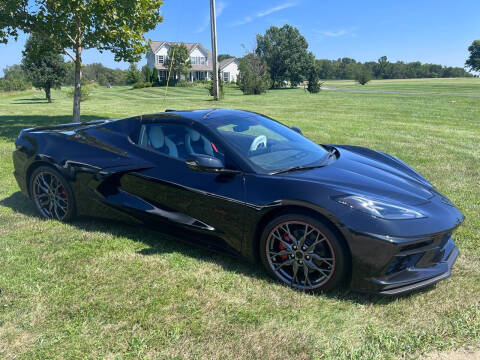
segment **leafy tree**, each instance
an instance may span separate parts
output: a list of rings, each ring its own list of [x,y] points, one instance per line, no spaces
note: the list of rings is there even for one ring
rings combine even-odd
[[[17,91],[29,89],[32,85],[28,79],[27,76],[20,65],[13,65],[11,66],[7,66],[4,70],[4,77],[0,79],[0,90],[7,91]]]
[[[218,62],[220,62],[226,59],[232,58],[235,57],[228,54],[220,54],[216,56],[218,57],[217,58]]]
[[[187,77],[191,69],[191,64],[190,59],[189,52],[186,46],[183,43],[178,45],[172,45],[169,51],[165,65],[170,71],[170,67],[173,74],[174,75],[170,74],[171,79],[177,80],[177,76],[183,75]]]
[[[307,77],[308,83],[307,90],[311,93],[318,93],[321,89],[321,85],[318,74],[319,74],[319,70],[315,63],[314,65],[313,63]]]
[[[291,86],[295,86],[302,81],[304,77],[308,72],[309,61],[308,44],[306,40],[300,33],[298,29],[287,24],[280,28],[273,26],[268,29],[264,35],[256,34],[257,46],[256,53],[264,59],[267,65],[272,81],[272,87],[276,88],[282,87],[285,81],[290,81]]]
[[[73,106],[73,122],[80,121],[80,105],[82,70],[82,51],[91,48],[96,48],[101,51],[109,50],[114,53],[116,61],[138,61],[148,48],[148,44],[144,37],[145,32],[153,29],[162,19],[160,15],[160,7],[162,0],[121,1],[115,0],[2,0],[0,7],[0,42],[6,43],[9,37],[17,38],[20,31],[38,34],[57,46],[65,54],[72,59],[75,65],[75,86]]]
[[[386,68],[387,67],[389,63],[387,57],[388,56],[383,56],[378,59],[377,65],[375,69],[375,76],[377,79],[384,78],[385,78],[385,74]]]
[[[143,77],[144,82],[152,82],[152,71],[151,71],[149,66],[148,65],[144,65],[141,70]]]
[[[468,50],[470,53],[470,55],[465,64],[465,66],[469,67],[472,71],[476,71],[480,72],[480,40],[476,40],[472,42],[473,43],[469,46]]]
[[[152,82],[153,86],[160,86],[160,81],[158,71],[158,69],[154,67],[153,69],[152,76]]]
[[[127,84],[134,84],[140,82],[142,82],[142,72],[137,68],[136,64],[132,62],[126,72],[126,80]]]
[[[271,84],[270,76],[265,61],[255,53],[249,53],[240,59],[239,74],[237,81],[238,85],[244,94],[248,95],[251,94],[264,94]]]
[[[366,69],[362,69],[358,71],[355,76],[355,79],[359,84],[364,85],[368,83],[371,80],[372,76],[370,72]]]
[[[33,33],[27,40],[23,53],[22,68],[25,72],[32,83],[36,88],[44,90],[47,101],[51,104],[51,88],[60,88],[66,76],[66,70],[63,57],[55,48],[55,46],[43,38]]]

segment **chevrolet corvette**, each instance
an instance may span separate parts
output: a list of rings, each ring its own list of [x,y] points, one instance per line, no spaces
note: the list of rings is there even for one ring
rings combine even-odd
[[[354,290],[389,295],[395,295],[428,286],[448,277],[459,252],[451,235],[464,219],[461,212],[427,180],[400,159],[382,152],[350,145],[317,144],[306,138],[296,126],[291,128],[261,114],[231,109],[209,109],[190,111],[168,110],[162,113],[114,119],[23,129],[18,137],[13,155],[16,179],[22,192],[31,199],[43,218],[69,222],[77,216],[92,216],[122,221],[139,226],[153,228],[181,239],[231,253],[254,262],[261,262],[272,276],[287,285],[303,291],[327,291],[347,282]]]

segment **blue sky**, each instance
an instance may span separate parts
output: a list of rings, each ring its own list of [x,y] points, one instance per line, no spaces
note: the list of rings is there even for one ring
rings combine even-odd
[[[462,67],[468,55],[467,48],[474,39],[480,39],[480,1],[476,0],[404,0],[400,1],[372,0],[360,1],[346,0],[342,1],[324,0],[271,0],[267,1],[241,0],[217,0],[218,53],[228,53],[235,56],[242,56],[245,51],[242,44],[251,50],[255,44],[255,34],[264,32],[270,25],[281,26],[287,23],[297,27],[306,38],[310,49],[317,58],[335,59],[341,57],[349,57],[362,61],[376,60],[385,54],[391,61],[418,61]],[[165,0],[161,9],[165,20],[146,36],[153,40],[200,42],[210,49],[209,10],[209,0]],[[4,66],[19,63],[26,36],[22,35],[17,42],[10,41],[8,45],[0,45],[0,76]],[[101,62],[108,66],[124,68],[129,64],[116,63],[109,52],[101,54],[94,50],[87,50],[84,55],[84,63]]]

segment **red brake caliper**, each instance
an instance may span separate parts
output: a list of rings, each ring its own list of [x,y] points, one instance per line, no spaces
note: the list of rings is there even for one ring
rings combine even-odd
[[[288,243],[290,242],[289,236],[286,232],[283,236],[284,241]],[[286,249],[286,246],[282,243],[280,241],[279,246],[279,250],[281,251]],[[287,259],[288,255],[285,254],[280,256],[281,260],[284,261]]]

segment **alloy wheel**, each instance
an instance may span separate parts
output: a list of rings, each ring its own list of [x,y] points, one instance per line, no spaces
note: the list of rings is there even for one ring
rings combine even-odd
[[[60,179],[52,172],[44,170],[37,173],[33,179],[32,194],[38,209],[43,216],[49,219],[64,220],[68,214],[69,206],[69,200],[66,188]]]
[[[266,253],[268,262],[271,269],[280,280],[293,287],[305,290],[313,290],[322,287],[333,275],[335,271],[335,253],[330,240],[315,226],[306,222],[298,220],[293,220],[280,223],[271,230],[267,238],[266,245]]]

